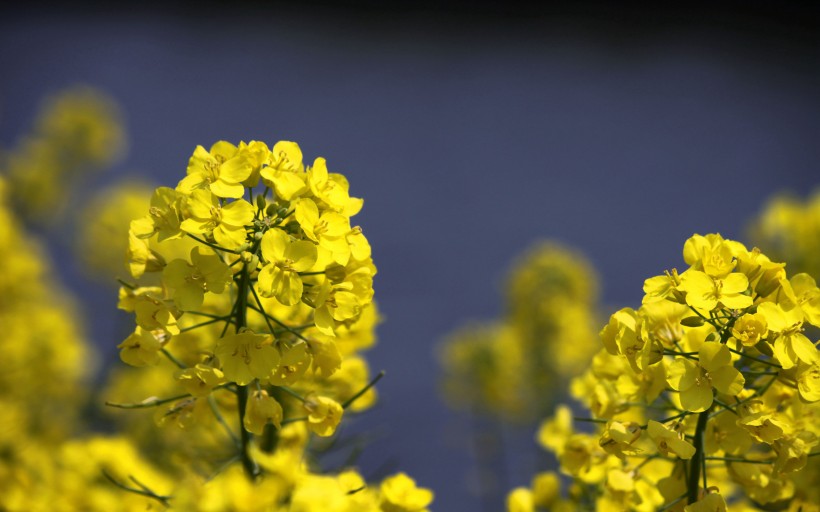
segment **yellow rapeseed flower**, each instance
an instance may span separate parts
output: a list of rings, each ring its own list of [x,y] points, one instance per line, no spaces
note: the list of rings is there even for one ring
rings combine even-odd
[[[741,373],[732,365],[731,355],[727,346],[715,342],[706,342],[700,347],[698,362],[685,358],[678,358],[669,367],[668,382],[672,388],[680,392],[680,401],[684,409],[693,412],[701,412],[710,408],[713,402],[713,390],[729,395],[737,395],[743,388],[745,380]]]
[[[302,299],[303,283],[299,273],[307,271],[315,264],[317,257],[316,247],[312,242],[300,240],[293,241],[287,233],[279,229],[271,229],[264,234],[261,241],[262,256],[266,262],[259,273],[258,284],[259,294],[264,297],[275,297],[282,305],[295,305]]]
[[[226,379],[239,385],[246,385],[255,379],[266,380],[278,366],[280,361],[280,354],[272,344],[272,335],[256,334],[249,332],[242,332],[219,339],[213,352],[219,359]]]
[[[212,236],[218,245],[227,249],[235,249],[246,242],[246,232],[245,227],[254,219],[254,209],[247,201],[240,199],[222,205],[216,195],[205,189],[198,189],[193,191],[187,202],[187,211],[190,216],[183,221],[180,226],[182,230],[192,234]]]
[[[381,484],[380,488],[381,496],[381,507],[383,512],[424,512],[433,500],[433,492],[425,488],[417,487],[415,481],[404,473],[399,473],[385,479]]]
[[[178,183],[177,190],[183,194],[188,195],[199,189],[207,189],[218,197],[239,199],[244,193],[242,182],[249,178],[252,171],[252,165],[236,146],[226,141],[217,141],[208,152],[201,144],[195,150],[189,161],[187,169],[187,176]]]
[[[310,430],[320,436],[325,437],[332,435],[335,431],[342,418],[344,411],[340,404],[331,398],[314,394],[306,396],[303,405],[308,414],[307,425]]]
[[[749,287],[748,279],[744,274],[736,273],[729,274],[724,278],[713,277],[703,272],[695,270],[687,270],[681,277],[680,289],[686,293],[686,303],[693,307],[703,311],[713,311],[719,303],[723,306],[732,309],[743,309],[752,305],[753,299],[749,296],[744,294]]]

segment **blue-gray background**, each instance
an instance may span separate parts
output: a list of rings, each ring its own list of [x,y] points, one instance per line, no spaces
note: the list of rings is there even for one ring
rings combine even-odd
[[[41,97],[80,82],[102,88],[120,102],[127,114],[131,151],[117,170],[122,174],[143,173],[170,187],[180,180],[193,147],[219,140],[298,140],[307,158],[326,156],[331,170],[347,174],[353,195],[365,198],[365,209],[356,219],[372,242],[377,267],[376,296],[388,321],[379,328],[379,345],[368,355],[374,369],[388,370],[380,388],[382,404],[358,422],[381,433],[359,461],[366,475],[391,460],[437,494],[436,511],[472,511],[480,507],[464,483],[473,461],[467,447],[467,420],[450,412],[437,397],[434,347],[446,333],[471,318],[490,318],[500,312],[499,286],[511,260],[538,238],[559,239],[585,252],[603,276],[603,302],[612,306],[638,304],[644,278],[681,263],[681,243],[694,232],[717,232],[742,239],[745,224],[775,191],[789,190],[803,195],[817,185],[820,150],[820,52],[816,28],[800,11],[781,13],[760,9],[745,17],[732,15],[733,3],[713,17],[681,13],[623,14],[616,9],[518,13],[480,6],[367,11],[364,4],[347,3],[344,8],[318,4],[302,13],[281,3],[243,15],[241,3],[215,14],[179,7],[155,13],[144,10],[127,13],[32,10],[0,13],[0,146],[10,147],[28,127]],[[109,355],[120,339],[111,339],[117,313],[109,290],[86,284],[66,265],[65,280],[83,295],[95,340]],[[532,428],[509,434],[517,455],[508,457],[510,484],[525,484],[532,473]]]

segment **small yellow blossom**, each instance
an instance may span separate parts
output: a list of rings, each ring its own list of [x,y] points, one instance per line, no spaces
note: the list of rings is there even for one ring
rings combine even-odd
[[[260,172],[261,176],[265,181],[275,192],[278,197],[285,201],[290,201],[307,190],[306,176],[304,172],[304,166],[302,162],[302,152],[296,143],[288,141],[279,141],[273,147],[268,158]]]
[[[560,498],[561,483],[558,475],[553,472],[544,472],[538,474],[533,478],[531,486],[533,495],[533,501],[535,506],[548,509],[552,506],[554,502]]]
[[[280,341],[277,345],[281,356],[278,366],[269,376],[269,382],[274,385],[278,386],[289,385],[293,384],[301,378],[310,366],[311,358],[307,345],[302,341],[292,344]]]
[[[186,177],[178,183],[177,190],[187,195],[204,188],[221,198],[241,198],[244,192],[242,184],[250,175],[253,167],[235,145],[225,141],[217,141],[209,151],[198,145],[189,161]]]
[[[646,303],[661,301],[671,297],[674,298],[678,293],[677,287],[680,285],[680,277],[677,272],[677,268],[670,271],[666,271],[664,275],[657,276],[646,279],[643,286],[644,296],[643,302]]]
[[[166,263],[162,255],[151,249],[147,240],[138,238],[130,229],[128,236],[128,246],[126,250],[126,260],[131,276],[137,279],[141,277],[146,272],[155,272],[160,271],[165,267]]]
[[[693,412],[701,412],[710,408],[713,402],[713,390],[729,395],[737,395],[743,388],[745,380],[741,373],[732,364],[731,355],[727,346],[715,342],[705,342],[699,350],[699,361],[695,361],[685,358],[678,358],[669,367],[668,382],[672,388],[680,392],[680,400],[685,410]]]
[[[345,236],[350,249],[351,257],[356,260],[361,261],[369,259],[372,251],[369,242],[363,233],[362,228],[358,226],[354,226]]]
[[[312,240],[322,247],[331,252],[335,261],[341,265],[346,265],[350,256],[350,248],[346,237],[351,230],[348,218],[333,211],[320,212],[315,202],[307,198],[301,198],[294,201],[295,217],[308,238]]]
[[[304,407],[308,413],[307,425],[310,430],[320,436],[325,437],[332,435],[335,431],[342,418],[344,410],[341,405],[331,398],[311,394],[305,398]]]
[[[725,411],[711,419],[707,424],[704,435],[705,449],[707,453],[715,453],[721,450],[729,454],[744,454],[751,448],[753,441],[751,435],[737,423],[737,416],[727,411]]]
[[[255,390],[249,396],[247,402],[243,425],[246,430],[257,435],[262,435],[265,427],[268,423],[272,423],[277,429],[281,428],[281,422],[283,418],[283,410],[281,405],[264,390]]]
[[[793,276],[787,282],[783,282],[783,289],[786,295],[786,310],[793,306],[799,308],[803,315],[805,321],[814,325],[820,326],[820,288],[817,287],[815,279],[811,276],[805,273],[801,273]]]
[[[320,332],[329,336],[335,336],[336,322],[340,322],[357,317],[361,311],[361,306],[357,296],[353,292],[353,284],[349,282],[343,282],[332,286],[329,280],[325,280],[321,285],[314,287],[315,296],[313,303],[315,307],[314,320],[316,327]]]
[[[666,457],[671,453],[685,460],[691,459],[694,455],[696,450],[694,446],[685,440],[683,434],[664,425],[653,420],[649,420],[647,428],[647,432],[650,437],[655,443],[659,452]]]
[[[144,329],[153,331],[162,330],[172,335],[180,334],[179,328],[177,324],[177,319],[181,313],[168,301],[163,300],[154,293],[152,289],[145,289],[145,292],[135,297],[133,305],[133,309],[136,315],[137,324]]]
[[[196,397],[206,397],[212,392],[213,388],[225,382],[224,374],[221,370],[204,364],[197,364],[195,367],[187,368],[180,371],[176,376],[177,380],[180,382],[187,392]]]
[[[219,339],[213,353],[219,358],[225,378],[229,381],[235,382],[239,385],[246,385],[255,379],[265,380],[277,369],[280,359],[280,354],[271,343],[273,339],[271,335],[257,334],[250,332],[242,332]]]
[[[514,489],[508,494],[506,502],[506,512],[535,512],[535,508],[533,494],[530,489],[523,487],[519,487]]]
[[[308,183],[314,196],[323,202],[329,208],[349,218],[353,216],[360,211],[363,203],[362,199],[355,198],[351,198],[348,192],[349,186],[346,179],[341,175],[328,173],[326,160],[322,157],[315,159],[313,166],[308,171]]]
[[[311,242],[301,240],[293,241],[287,233],[278,229],[271,229],[264,234],[261,241],[262,254],[266,262],[259,273],[258,284],[259,294],[264,297],[274,297],[283,305],[295,305],[301,300],[303,289],[303,283],[299,273],[309,270],[316,263],[317,254],[315,245]]]
[[[313,368],[315,372],[324,377],[328,377],[334,374],[337,370],[341,368],[342,358],[335,341],[331,339],[314,337],[308,342],[313,359]]]
[[[767,321],[768,329],[776,335],[772,348],[775,355],[783,368],[788,369],[793,367],[800,361],[811,364],[820,359],[817,349],[802,332],[803,314],[799,307],[795,307],[785,310],[776,303],[766,302],[758,306],[758,313],[763,315]]]
[[[198,309],[203,303],[205,292],[210,292],[220,294],[231,281],[232,277],[231,269],[215,254],[202,253],[200,247],[194,247],[190,253],[191,263],[181,259],[176,259],[169,262],[163,271],[163,282],[170,288],[174,290],[173,298],[177,306],[184,311],[190,311]]]
[[[150,202],[149,215],[132,221],[130,225],[131,232],[140,239],[151,238],[155,233],[159,242],[181,236],[181,213],[184,196],[173,189],[166,187],[158,187],[153,194]]]
[[[723,497],[718,493],[711,493],[708,494],[698,501],[685,507],[684,512],[727,512],[727,506]]]
[[[743,427],[759,442],[771,444],[785,436],[790,435],[793,431],[791,423],[786,416],[778,412],[774,411],[761,410],[744,416],[738,420],[738,424]]]
[[[246,240],[246,233],[245,226],[253,220],[254,214],[253,208],[245,199],[240,199],[221,205],[217,196],[206,189],[196,189],[190,196],[187,203],[187,211],[189,215],[180,225],[182,230],[195,235],[212,236],[218,245],[224,248],[233,250],[244,244]]]
[[[684,261],[697,270],[701,270],[710,276],[718,278],[724,277],[734,269],[736,263],[734,257],[736,253],[743,249],[742,245],[736,242],[725,240],[720,234],[708,234],[704,236],[696,234],[685,242],[683,252]]]
[[[686,303],[693,307],[703,311],[712,311],[720,304],[731,309],[742,309],[751,306],[753,302],[752,298],[744,293],[749,287],[748,279],[744,274],[732,273],[723,278],[717,278],[700,271],[690,269],[681,275],[681,281],[680,290],[686,292]]]
[[[622,459],[629,455],[634,455],[642,451],[634,445],[641,437],[642,431],[639,425],[634,422],[609,421],[599,441],[600,446],[608,453],[615,455]]]
[[[132,366],[143,366],[156,364],[159,360],[159,353],[162,347],[162,342],[150,331],[137,327],[135,331],[118,346],[120,350],[120,357],[122,361]]]
[[[381,496],[381,507],[383,512],[424,512],[432,502],[434,497],[433,492],[425,488],[417,487],[415,481],[404,473],[399,473],[385,479],[381,484],[380,488]]]
[[[766,319],[765,315],[758,313],[749,313],[740,317],[735,323],[732,328],[732,336],[739,341],[743,346],[752,347],[765,337],[768,331]]]
[[[820,362],[816,361],[809,365],[800,362],[797,372],[797,377],[798,389],[801,397],[808,402],[815,402],[820,401]]]

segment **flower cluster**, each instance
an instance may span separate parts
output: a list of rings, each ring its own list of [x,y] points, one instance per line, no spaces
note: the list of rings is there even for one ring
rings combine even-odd
[[[117,285],[116,278],[129,271],[123,256],[128,248],[128,237],[122,226],[128,225],[133,218],[143,215],[149,205],[149,200],[155,188],[137,179],[127,179],[98,190],[88,199],[83,201],[84,205],[77,213],[75,220],[77,233],[73,241],[74,258],[80,263],[85,275],[90,279],[106,285]]]
[[[242,510],[274,509],[290,502],[290,510],[423,510],[432,500],[432,492],[417,488],[410,478],[400,474],[371,489],[353,469],[333,476],[315,473],[316,443],[308,444],[309,435],[333,436],[345,412],[365,409],[375,401],[375,382],[359,352],[371,346],[379,317],[373,298],[374,267],[370,246],[361,229],[349,220],[362,208],[362,200],[351,196],[345,176],[329,172],[323,157],[306,167],[298,144],[282,140],[270,148],[259,140],[235,145],[221,140],[208,149],[198,146],[189,161],[186,175],[175,188],[160,187],[154,191],[147,214],[130,222],[127,262],[135,283],[123,282],[118,307],[135,314],[136,330],[119,345],[121,360],[142,370],[113,376],[110,406],[129,409],[154,409],[157,424],[181,426],[187,432],[156,444],[153,452],[175,453],[176,465],[204,464],[209,475],[221,473],[216,485],[184,485],[174,496],[175,504],[205,502],[216,488],[224,500],[250,492],[267,497]],[[232,469],[232,462],[240,462],[245,472]],[[136,421],[134,433],[146,427]]]
[[[620,510],[725,510],[727,501],[741,509],[761,506],[795,510],[818,503],[818,436],[820,432],[820,357],[815,344],[803,333],[808,325],[820,326],[820,292],[813,278],[803,272],[788,276],[783,263],[773,262],[761,252],[715,234],[693,236],[684,245],[685,272],[673,269],[645,281],[643,302],[639,309],[624,308],[613,314],[600,335],[603,348],[593,359],[587,371],[572,382],[571,392],[591,413],[593,418],[574,418],[565,406],[541,426],[538,442],[557,456],[562,473],[573,478],[569,492],[561,498],[555,474],[538,474],[531,488],[518,488],[508,497],[509,510],[523,511],[537,509],[574,510],[580,507]],[[597,427],[593,433],[575,430],[577,420]]]
[[[505,314],[502,320],[465,326],[453,333],[440,350],[444,376],[442,386],[445,395],[453,406],[495,415],[507,420],[527,421],[542,417],[551,405],[543,391],[580,372],[597,346],[594,327],[596,323],[597,279],[591,267],[580,254],[554,243],[543,242],[529,251],[514,265],[506,286]],[[570,344],[574,350],[564,350]]]
[[[5,331],[0,344],[7,370],[0,377],[0,454],[0,510],[144,510],[150,500],[137,495],[127,495],[103,479],[102,469],[126,481],[131,473],[139,473],[142,481],[159,487],[163,477],[140,457],[130,442],[123,438],[111,438],[91,434],[81,414],[87,407],[91,393],[90,378],[95,366],[95,359],[86,337],[75,299],[59,283],[55,270],[42,245],[27,232],[7,200],[8,190],[5,178],[0,178],[0,258],[4,264],[4,272],[0,273],[0,323]]]
[[[0,510],[147,510],[159,507],[193,511],[406,512],[426,510],[434,496],[402,472],[369,483],[351,466],[328,470],[324,452],[346,438],[316,439],[334,434],[344,413],[368,409],[375,401],[374,379],[360,352],[373,344],[379,316],[372,298],[373,267],[368,241],[348,220],[361,209],[362,200],[349,197],[347,181],[341,175],[328,173],[323,158],[305,170],[297,144],[281,142],[271,150],[259,141],[235,146],[221,141],[208,150],[198,148],[178,189],[151,189],[134,181],[115,184],[87,200],[77,178],[111,164],[125,146],[117,106],[95,91],[79,88],[48,101],[34,132],[0,162],[0,253],[6,269],[0,276],[0,325],[7,329],[1,343],[7,366],[0,380]],[[133,365],[113,368],[106,387],[90,386],[95,357],[88,345],[74,299],[59,284],[46,252],[16,217],[20,212],[30,221],[59,225],[64,233],[76,226],[75,255],[96,280],[121,274],[123,259],[138,284],[121,280],[120,307],[136,314],[137,328],[120,346],[122,359]],[[95,433],[110,419],[120,424],[120,435]],[[86,204],[77,219],[63,214],[66,204]],[[102,395],[109,399],[105,419],[92,407]],[[346,466],[353,464],[363,441],[357,436]],[[157,435],[155,424],[176,427]]]
[[[12,198],[16,208],[28,218],[43,224],[50,224],[61,219],[65,209],[71,199],[70,188],[79,188],[80,178],[92,171],[104,169],[114,163],[125,151],[126,139],[122,116],[115,102],[99,91],[88,87],[79,86],[54,95],[44,103],[31,133],[18,142],[17,147],[5,153],[0,160],[0,170],[5,174],[15,192]]]
[[[751,241],[772,258],[782,261],[788,261],[790,269],[795,273],[804,272],[814,276],[820,275],[820,261],[816,256],[820,250],[820,190],[804,200],[788,195],[779,195],[770,200],[759,216],[753,220],[749,228],[749,234]]]
[[[8,203],[9,191],[4,178],[0,176],[0,259],[3,263],[3,270],[0,274],[0,320],[4,333],[0,345],[6,370],[0,376],[0,401],[3,411],[0,421],[0,453],[19,450],[21,438],[60,439],[73,432],[79,411],[87,397],[81,384],[90,377],[95,365],[86,341],[83,325],[77,319],[77,305],[58,283],[52,266],[43,247],[27,233]]]

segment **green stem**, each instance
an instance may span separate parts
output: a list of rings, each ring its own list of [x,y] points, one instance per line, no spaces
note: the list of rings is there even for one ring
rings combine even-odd
[[[180,361],[172,354],[165,348],[162,348],[161,351],[166,357],[167,358],[179,368],[182,369],[186,369],[188,365],[186,365]]]
[[[284,386],[278,386],[278,389],[293,397],[302,402],[306,402],[306,399],[294,391]]]
[[[308,418],[305,416],[301,417],[297,417],[284,419],[281,423],[282,426],[292,423],[304,421],[306,421]]]
[[[670,510],[676,505],[682,501],[688,496],[685,492],[684,494],[662,507],[658,509],[658,512],[663,512],[669,510]]]
[[[237,393],[240,437],[240,455],[243,467],[248,477],[254,479],[260,475],[260,469],[249,453],[250,444],[252,440],[252,434],[244,428],[244,419],[246,412],[246,407],[249,395],[248,386],[238,386]],[[237,298],[234,310],[236,329],[237,334],[247,326],[248,270],[246,263],[241,270],[241,275],[238,285]]]
[[[325,271],[313,271],[311,272],[298,272],[299,277],[300,276],[308,276],[319,275],[323,275],[327,272]]]
[[[156,399],[139,403],[126,403],[128,404],[115,403],[106,401],[104,405],[111,407],[126,409],[134,409],[155,407],[158,406],[175,401],[191,397],[192,395],[188,393],[183,394],[163,399]]]
[[[131,290],[133,290],[137,288],[137,286],[133,284],[127,282],[122,279],[118,278],[117,277],[116,281],[123,286]]]
[[[213,319],[217,321],[222,320],[228,320],[230,323],[230,319],[223,316],[213,314],[204,312],[194,311],[185,311],[185,313],[190,314],[201,316],[202,316]]]
[[[609,420],[592,418],[580,417],[575,416],[573,419],[574,421],[585,422],[596,423],[605,424],[609,422]]]
[[[188,236],[197,241],[201,243],[218,251],[230,253],[235,254],[241,254],[240,252],[233,250],[224,248],[215,244],[209,242],[205,240],[190,233],[187,233]]]
[[[384,377],[386,371],[382,370],[371,382],[350,398],[341,404],[343,409],[346,409],[359,398],[376,384],[380,379]]]
[[[693,443],[696,449],[695,454],[690,462],[690,470],[687,483],[687,499],[689,504],[693,504],[697,501],[699,488],[700,474],[705,456],[704,451],[704,442],[703,438],[706,428],[710,409],[705,410],[699,414]]]
[[[117,487],[128,492],[154,499],[158,501],[167,508],[170,507],[171,496],[164,496],[156,493],[140,482],[133,476],[129,475],[129,479],[140,487],[139,488],[135,488],[127,486],[118,481],[104,469],[101,471],[104,477]]]
[[[220,318],[216,318],[203,322],[181,329],[180,330],[180,334],[186,332],[205,326],[222,321],[226,321],[230,323],[230,318],[226,317],[222,317]]]
[[[209,405],[215,417],[237,448],[240,448],[240,442],[222,415],[218,408],[218,406],[212,395],[208,395],[208,401]]]
[[[244,424],[244,418],[246,411],[246,407],[248,396],[248,386],[239,386],[237,394],[238,408],[240,423],[239,427],[240,433],[240,457],[247,476],[254,480],[260,473],[259,467],[249,454],[249,448],[252,438],[252,434],[245,429]]]
[[[112,407],[126,409],[134,409],[155,407],[161,405],[172,402],[174,401],[192,397],[188,392],[184,394],[178,395],[162,399],[153,399],[138,403],[115,403],[106,401],[104,405]],[[224,389],[233,392],[229,384],[222,384],[213,388],[213,390]]]
[[[740,351],[727,347],[731,352],[736,354],[744,358],[766,365],[779,369],[783,369],[780,365],[748,355]]]
[[[743,458],[733,457],[704,457],[704,460],[715,461],[736,462],[740,463],[763,464],[771,464],[775,461],[771,460],[751,460]]]
[[[309,340],[300,333],[281,321],[274,317],[266,313],[256,292],[254,288],[250,286],[250,289],[259,307],[255,307],[252,305],[248,305],[249,308],[254,310],[262,314],[265,318],[270,320],[286,330],[298,338],[309,344]]]
[[[658,422],[664,424],[686,416],[693,413],[686,411],[680,412],[681,413],[658,420]],[[640,425],[640,429],[645,430],[648,428],[648,424]]]

